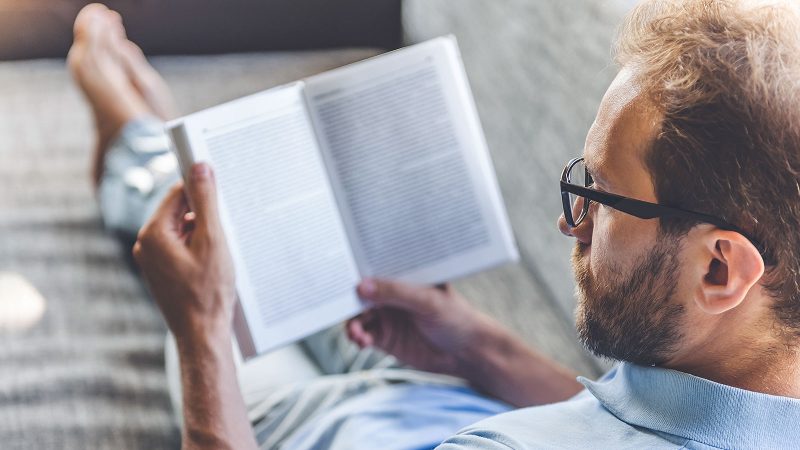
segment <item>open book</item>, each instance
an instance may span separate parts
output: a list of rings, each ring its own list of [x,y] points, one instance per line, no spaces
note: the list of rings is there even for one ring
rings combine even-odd
[[[245,359],[302,338],[357,314],[364,308],[354,289],[361,278],[369,276],[390,278],[421,284],[442,283],[519,258],[455,39],[446,36],[402,49],[198,112],[167,124],[184,176],[194,162],[206,161],[213,166],[217,180],[221,218],[236,270],[240,310],[235,325],[237,341]]]

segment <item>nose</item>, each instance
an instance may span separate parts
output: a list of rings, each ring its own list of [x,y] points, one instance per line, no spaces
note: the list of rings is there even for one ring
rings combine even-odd
[[[572,229],[567,223],[564,214],[562,213],[559,217],[557,221],[557,226],[560,232],[564,235],[568,237],[572,237]]]
[[[587,245],[591,244],[592,228],[592,217],[590,213],[575,227],[570,227],[567,223],[563,214],[563,212],[559,217],[557,223],[560,232],[566,236],[575,238],[580,242]]]

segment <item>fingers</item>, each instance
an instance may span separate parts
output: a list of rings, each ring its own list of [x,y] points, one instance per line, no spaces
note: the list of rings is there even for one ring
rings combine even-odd
[[[346,327],[347,334],[349,339],[361,348],[369,347],[374,345],[374,336],[365,329],[363,319],[360,315],[357,317],[352,319],[347,322]]]
[[[218,204],[215,181],[211,167],[205,163],[197,163],[192,166],[188,184],[186,188],[191,204],[192,209],[195,214],[195,226],[199,229],[220,231]]]
[[[179,182],[171,188],[157,210],[151,218],[149,223],[146,228],[154,228],[180,235],[183,228],[184,221],[184,217],[188,211],[188,204],[183,188],[183,184]]]
[[[408,317],[404,313],[395,310],[391,311],[374,309],[368,310],[353,318],[346,323],[346,329],[349,339],[361,347],[361,348],[373,346],[382,347],[387,333],[391,333],[391,329],[393,324],[393,319],[397,319],[401,317]]]
[[[143,250],[148,249],[168,247],[163,242],[181,242],[184,225],[184,217],[188,210],[188,206],[182,183],[177,183],[168,193],[157,210],[150,219],[149,223],[145,225],[139,233],[137,241],[134,246],[133,251],[134,256],[138,262],[143,254]]]
[[[396,281],[373,279],[365,279],[359,284],[357,291],[359,296],[377,306],[390,306],[404,310],[418,313],[431,311],[449,291],[443,291],[437,288],[416,286]]]

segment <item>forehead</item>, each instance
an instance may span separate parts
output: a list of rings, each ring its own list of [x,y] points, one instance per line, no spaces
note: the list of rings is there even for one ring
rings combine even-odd
[[[635,68],[626,67],[621,70],[608,89],[602,100],[595,120],[587,136],[584,157],[588,166],[596,175],[600,182],[604,181],[610,186],[621,189],[633,189],[650,186],[650,177],[644,165],[643,156],[659,129],[661,116],[638,80]]]

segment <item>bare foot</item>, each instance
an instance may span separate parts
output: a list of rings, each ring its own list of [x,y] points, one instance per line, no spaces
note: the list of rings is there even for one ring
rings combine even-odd
[[[128,76],[149,107],[157,116],[166,121],[175,118],[176,110],[171,92],[165,81],[161,76],[149,63],[139,46],[128,40],[124,40],[118,49],[121,61],[124,63]]]
[[[74,28],[74,42],[68,56],[68,67],[92,108],[97,132],[97,145],[93,162],[93,179],[97,185],[102,177],[103,159],[111,141],[126,123],[136,118],[153,113],[130,79],[125,65],[122,61],[118,49],[127,41],[119,14],[99,4],[92,4],[83,8],[77,17]]]

